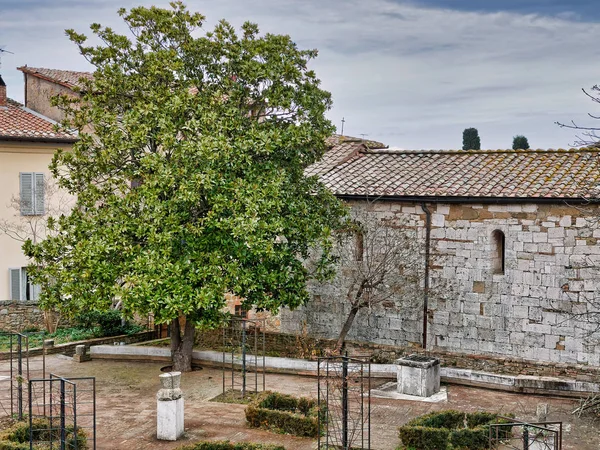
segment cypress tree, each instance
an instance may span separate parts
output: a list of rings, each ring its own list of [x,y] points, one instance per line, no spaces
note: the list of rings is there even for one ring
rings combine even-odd
[[[516,135],[518,136],[514,136],[512,148],[515,150],[520,149],[530,149],[529,145],[528,140],[525,136],[521,135]]]
[[[481,146],[480,139],[477,128],[468,128],[463,131],[463,150],[480,150]]]

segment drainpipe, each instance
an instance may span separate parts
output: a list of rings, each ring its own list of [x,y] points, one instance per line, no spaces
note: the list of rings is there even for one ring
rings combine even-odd
[[[430,282],[429,278],[430,258],[430,244],[431,222],[431,212],[425,203],[422,203],[421,206],[426,215],[425,232],[426,230],[425,243],[425,260],[424,283],[423,306],[423,325],[422,348],[427,350],[427,336],[428,314],[429,286]]]

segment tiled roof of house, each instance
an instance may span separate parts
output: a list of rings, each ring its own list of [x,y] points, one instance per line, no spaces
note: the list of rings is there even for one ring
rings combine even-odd
[[[366,148],[373,149],[382,149],[388,147],[379,142],[366,140],[347,136],[337,135],[333,135],[326,140],[327,145],[331,148],[325,154],[321,160],[306,169],[306,175],[315,175],[324,172],[358,154],[358,152]]]
[[[417,151],[371,150],[362,147],[345,158],[341,158],[318,172],[320,178],[336,195],[359,196],[429,197],[528,198],[546,199],[596,197],[600,183],[600,148],[545,150]]]
[[[54,130],[55,122],[25,107],[14,100],[8,99],[8,107],[0,107],[0,141],[5,140],[40,141],[71,142],[75,141],[76,135]]]
[[[91,79],[93,78],[93,74],[89,72],[85,72],[62,70],[43,68],[38,68],[26,66],[22,66],[17,69],[31,75],[65,86],[71,89],[75,87],[81,88],[83,87],[80,81],[81,78]]]

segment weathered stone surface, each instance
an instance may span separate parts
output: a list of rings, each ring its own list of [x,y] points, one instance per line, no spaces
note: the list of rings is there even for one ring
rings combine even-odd
[[[4,331],[19,332],[25,329],[35,328],[40,330],[44,328],[44,323],[43,312],[38,307],[37,302],[20,302],[9,300],[0,300],[0,330]]]
[[[428,326],[428,350],[494,355],[557,363],[600,365],[600,349],[587,346],[590,326],[585,317],[569,321],[569,314],[586,312],[600,289],[600,246],[598,242],[600,235],[600,207],[593,205],[579,208],[557,204],[507,204],[483,205],[454,204],[432,206],[435,218],[431,235],[430,283]],[[422,285],[413,291],[412,298],[395,298],[396,308],[375,308],[370,312],[360,311],[347,339],[403,347],[422,343],[423,297]],[[281,310],[281,332],[298,332],[298,324],[306,323],[306,333],[322,338],[336,338],[350,309],[344,300],[349,281],[339,276],[334,283],[327,285],[310,284],[309,289],[315,299],[296,311]],[[387,220],[411,224],[424,244],[424,214],[414,203],[386,202]],[[494,272],[494,258],[498,257],[497,246],[492,235],[498,229],[505,235],[504,273]],[[365,208],[365,202],[350,202],[352,208]]]
[[[397,368],[397,391],[402,394],[424,397],[429,397],[440,391],[440,364],[439,359],[421,355],[413,354],[406,357],[396,360]]]
[[[157,439],[164,440],[174,441],[178,439],[183,435],[184,429],[184,401],[180,387],[181,376],[181,372],[171,372],[159,375],[161,387],[157,394]]]
[[[157,400],[162,401],[167,401],[176,400],[182,397],[182,392],[180,388],[181,372],[171,372],[159,375],[161,383],[161,388],[157,394]]]
[[[73,360],[80,363],[82,362],[89,361],[91,360],[91,356],[87,353],[87,349],[85,345],[84,344],[80,344],[75,347],[75,353],[73,356]]]

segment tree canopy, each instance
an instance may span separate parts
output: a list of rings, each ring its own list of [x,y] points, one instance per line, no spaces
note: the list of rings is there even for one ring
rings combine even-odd
[[[67,35],[95,68],[93,80],[82,80],[81,101],[64,96],[54,99],[68,114],[61,126],[79,131],[79,139],[71,152],[57,152],[50,168],[62,188],[78,197],[74,211],[51,224],[57,232],[48,239],[23,246],[33,260],[34,278],[43,285],[42,305],[72,312],[84,309],[109,309],[117,299],[125,316],[153,313],[156,323],[171,323],[176,334],[185,327],[185,335],[193,334],[194,325],[216,326],[221,319],[226,291],[244,298],[246,305],[273,311],[282,306],[298,307],[309,298],[305,286],[309,278],[326,276],[331,265],[331,232],[344,220],[346,209],[315,177],[305,177],[304,169],[319,159],[326,149],[325,138],[335,130],[324,114],[332,105],[330,94],[320,88],[320,82],[307,63],[318,55],[315,50],[300,50],[288,35],[260,34],[257,25],[246,22],[238,33],[227,21],[220,21],[212,31],[197,35],[205,16],[191,12],[180,2],[173,2],[170,9],[140,7],[118,11],[133,35],[121,35],[96,23],[90,27],[102,44],[88,47],[86,36],[67,29]],[[303,261],[318,247],[319,262],[312,271]]]
[[[463,150],[480,150],[481,146],[480,139],[477,128],[468,128],[463,131]]]
[[[518,135],[513,137],[513,142],[512,147],[514,150],[521,149],[529,149],[530,147],[528,141],[528,140],[525,136],[521,135]]]

